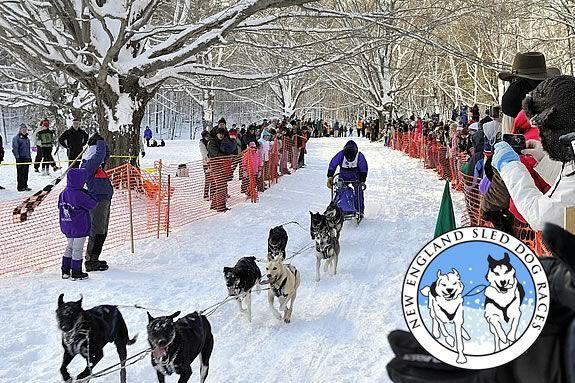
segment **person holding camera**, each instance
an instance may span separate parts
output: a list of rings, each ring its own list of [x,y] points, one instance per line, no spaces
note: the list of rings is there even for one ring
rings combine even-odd
[[[500,174],[518,211],[534,230],[542,230],[546,221],[562,226],[564,221],[565,208],[575,206],[575,174],[573,162],[575,158],[573,147],[575,139],[575,96],[575,77],[562,75],[550,78],[542,82],[523,100],[523,108],[532,125],[539,127],[541,139],[540,145],[535,141],[529,141],[530,148],[523,152],[531,155],[539,162],[552,160],[562,163],[562,168],[555,180],[550,180],[551,189],[545,194],[538,189],[529,173],[528,169],[521,163],[519,155],[507,142],[500,142],[496,144],[492,164]],[[542,175],[548,181],[550,173]]]

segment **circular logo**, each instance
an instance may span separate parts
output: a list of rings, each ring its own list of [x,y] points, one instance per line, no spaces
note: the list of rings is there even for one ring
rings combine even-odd
[[[484,369],[499,366],[513,360],[525,352],[535,341],[540,334],[546,321],[550,305],[549,285],[545,273],[537,256],[524,244],[516,238],[498,230],[482,227],[466,227],[449,232],[428,243],[417,255],[410,265],[405,277],[402,290],[402,307],[407,326],[420,344],[434,357],[453,366],[470,369]]]

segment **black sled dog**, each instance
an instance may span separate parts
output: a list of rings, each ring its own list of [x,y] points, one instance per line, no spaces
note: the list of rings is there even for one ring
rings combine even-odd
[[[59,295],[56,313],[59,328],[62,332],[62,343],[64,350],[63,361],[60,370],[64,381],[72,383],[72,378],[66,368],[77,354],[87,359],[87,366],[83,372],[78,375],[77,379],[82,379],[89,376],[90,372],[103,357],[103,348],[108,343],[114,342],[121,362],[120,379],[121,383],[126,383],[125,361],[127,357],[127,345],[135,344],[136,338],[129,339],[127,326],[120,312],[116,306],[106,305],[96,306],[88,310],[82,310],[82,298],[78,301],[63,302],[64,293]]]
[[[180,375],[178,383],[187,383],[192,375],[191,363],[199,356],[200,360],[200,383],[205,382],[209,369],[209,361],[213,348],[214,342],[210,324],[206,317],[196,312],[187,315],[174,322],[173,319],[180,315],[180,310],[171,315],[154,318],[148,313],[149,322],[147,328],[149,345],[152,349],[152,365],[156,370],[159,383],[165,383],[165,375],[170,375],[174,373]]]

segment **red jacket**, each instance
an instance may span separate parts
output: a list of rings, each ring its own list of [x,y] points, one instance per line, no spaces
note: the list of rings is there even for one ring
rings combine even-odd
[[[512,132],[514,134],[524,134],[526,140],[535,140],[540,141],[539,129],[531,125],[523,110],[520,111],[515,120]],[[545,193],[551,188],[542,177],[535,171],[534,167],[536,166],[537,162],[534,158],[528,155],[520,155],[520,159],[531,175],[537,188],[543,193]],[[510,198],[510,204],[509,211],[520,221],[524,223],[528,223],[517,210],[514,203]]]

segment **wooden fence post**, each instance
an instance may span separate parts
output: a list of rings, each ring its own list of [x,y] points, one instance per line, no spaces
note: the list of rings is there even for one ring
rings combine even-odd
[[[565,229],[571,233],[575,235],[575,207],[569,207],[565,209]]]
[[[161,238],[160,237],[161,213],[161,204],[162,182],[162,161],[160,158],[159,162],[158,169],[159,178],[158,176],[158,187],[157,208],[157,239]]]
[[[168,193],[167,197],[167,201],[166,222],[166,237],[169,237],[170,214],[171,191],[171,176],[172,175],[168,174],[167,189],[168,187],[167,193]]]
[[[134,229],[133,222],[133,207],[132,202],[131,179],[131,173],[132,173],[131,169],[131,165],[128,161],[127,167],[128,181],[127,179],[128,193],[129,216],[130,229],[131,251],[132,254],[136,253],[135,252]]]

